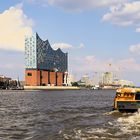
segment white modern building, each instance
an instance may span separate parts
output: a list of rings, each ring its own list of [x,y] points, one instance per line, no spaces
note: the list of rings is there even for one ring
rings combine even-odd
[[[88,75],[86,74],[87,75],[83,75],[81,79],[81,82],[85,83],[85,85],[91,85],[92,82],[91,81]]]
[[[107,85],[108,85],[112,84],[113,80],[113,73],[111,72],[106,72],[102,74],[102,84]]]
[[[64,80],[64,84],[68,86],[71,86],[74,81],[75,83],[75,79],[74,75],[70,74],[67,72],[66,74],[65,72]]]
[[[113,83],[113,85],[118,85],[122,87],[126,86],[130,86],[130,87],[134,86],[134,83],[132,81],[126,80],[114,80]]]

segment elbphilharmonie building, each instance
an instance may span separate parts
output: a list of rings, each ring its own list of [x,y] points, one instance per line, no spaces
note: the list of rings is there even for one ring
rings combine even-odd
[[[29,86],[39,86],[44,85],[42,86],[52,85],[61,86],[64,82],[64,76],[68,69],[68,55],[67,53],[63,53],[60,48],[56,50],[53,50],[50,45],[48,40],[44,41],[41,39],[37,33],[36,33],[31,36],[26,37],[25,40],[25,69],[26,67],[25,73],[25,77],[26,85]]]

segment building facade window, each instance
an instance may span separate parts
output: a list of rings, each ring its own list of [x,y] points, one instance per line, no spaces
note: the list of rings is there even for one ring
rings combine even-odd
[[[27,73],[27,76],[32,76],[32,73]]]

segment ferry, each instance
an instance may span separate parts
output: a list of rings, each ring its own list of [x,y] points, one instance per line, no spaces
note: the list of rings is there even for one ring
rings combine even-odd
[[[119,110],[121,112],[126,111],[124,112],[129,112],[129,111],[131,112],[138,111],[138,110],[140,107],[140,88],[119,88],[121,89],[117,89],[115,98],[114,99],[114,110]]]

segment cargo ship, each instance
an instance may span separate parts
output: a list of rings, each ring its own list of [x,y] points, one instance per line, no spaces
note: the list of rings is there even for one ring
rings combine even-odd
[[[112,109],[116,110],[119,110],[121,112],[133,112],[138,111],[138,110],[140,107],[140,88],[121,88],[116,90],[116,95],[114,99],[114,108]]]

